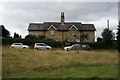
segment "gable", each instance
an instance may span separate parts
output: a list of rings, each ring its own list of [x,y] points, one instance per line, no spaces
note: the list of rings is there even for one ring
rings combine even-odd
[[[70,31],[73,27],[74,28],[77,30],[79,29],[74,25],[73,25],[69,28]]]
[[[55,26],[54,25],[52,25],[49,27],[48,28],[49,31],[51,28],[55,28],[53,29],[57,30]]]

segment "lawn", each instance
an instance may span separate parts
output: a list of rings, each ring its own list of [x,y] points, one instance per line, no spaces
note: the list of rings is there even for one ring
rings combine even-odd
[[[2,58],[3,76],[5,78],[117,78],[118,76],[118,54],[116,50],[105,50],[87,51],[81,51],[83,50],[77,51],[69,51],[59,50],[61,49],[43,51],[31,49],[18,49],[6,47],[3,47],[2,50],[3,50],[2,54]]]

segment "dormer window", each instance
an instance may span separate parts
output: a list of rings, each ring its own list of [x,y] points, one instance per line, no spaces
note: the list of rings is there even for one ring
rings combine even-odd
[[[50,32],[50,33],[52,36],[55,35],[55,31],[53,30],[51,31]]]
[[[72,30],[71,33],[71,35],[76,35],[76,30]]]

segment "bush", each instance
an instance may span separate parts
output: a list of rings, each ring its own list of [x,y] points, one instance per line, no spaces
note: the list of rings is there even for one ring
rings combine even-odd
[[[27,39],[38,39],[37,36],[32,35],[28,35],[24,38]]]
[[[63,46],[61,45],[62,43],[61,42],[50,39],[41,39],[43,40],[37,39],[32,39],[34,38],[30,39],[30,38],[23,39],[15,38],[17,39],[9,38],[2,38],[2,45],[11,45],[13,43],[22,43],[26,45],[32,46],[33,47],[35,43],[46,43],[46,44],[51,46],[54,47],[58,48],[59,46],[59,48]]]
[[[65,46],[70,46],[74,44],[87,44],[93,49],[117,49],[117,41],[113,41],[113,45],[108,46],[105,42],[101,41],[92,43],[88,42],[84,43],[78,42],[79,43],[74,42],[68,43],[64,42],[56,41],[52,39],[46,39],[46,38],[39,40],[41,39],[32,39],[28,38],[24,39],[15,38],[17,39],[9,38],[2,38],[2,45],[11,45],[13,43],[18,43],[16,42],[20,43],[18,42],[25,44],[25,45],[29,45],[29,46],[33,47],[35,43],[47,43],[45,44],[52,46],[50,47],[59,48],[63,48]]]
[[[77,42],[66,43],[66,46],[70,46],[74,44],[88,44],[93,50],[98,49],[117,49],[117,42],[115,41],[113,42],[115,43],[109,46],[104,42],[102,41],[98,41],[100,42],[93,42],[95,43],[87,42],[83,42],[85,43],[80,42],[76,43]]]

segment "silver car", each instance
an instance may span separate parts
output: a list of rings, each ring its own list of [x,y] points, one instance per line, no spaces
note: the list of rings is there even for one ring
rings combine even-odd
[[[24,45],[21,43],[15,43],[11,44],[11,47],[14,48],[21,48],[28,49],[30,47],[28,45]]]
[[[41,50],[52,49],[52,47],[47,45],[44,43],[35,43],[34,48],[38,50]]]

